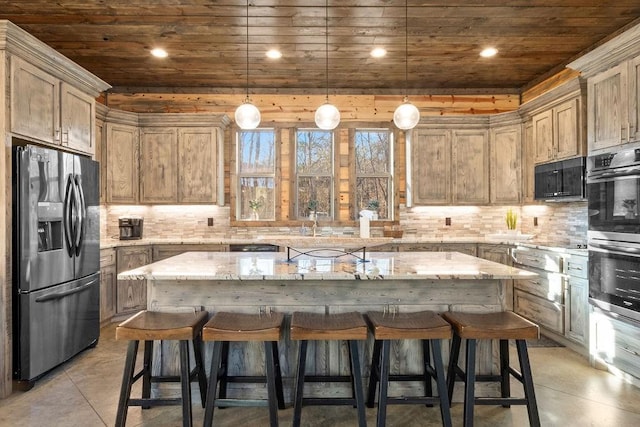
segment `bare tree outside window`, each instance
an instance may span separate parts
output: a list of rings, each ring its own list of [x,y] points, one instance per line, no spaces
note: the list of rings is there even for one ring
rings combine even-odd
[[[275,220],[275,131],[266,130],[242,131],[238,133],[238,195],[237,200],[238,218],[242,220]]]
[[[392,133],[387,129],[363,129],[356,130],[354,143],[355,149],[356,175],[356,182],[355,203],[357,212],[377,205],[377,212],[380,219],[391,219],[391,206],[393,206],[392,193],[392,173],[393,169],[392,144]]]
[[[316,129],[299,129],[296,133],[296,177],[297,193],[296,216],[301,219],[308,218],[310,214],[317,214],[317,219],[333,219],[333,132]]]

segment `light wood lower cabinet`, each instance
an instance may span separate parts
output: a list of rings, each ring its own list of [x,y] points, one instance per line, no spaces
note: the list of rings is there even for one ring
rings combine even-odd
[[[623,376],[640,387],[640,333],[640,323],[629,319],[624,321],[614,318],[595,308],[591,316],[590,339],[590,355],[591,363],[598,367],[609,367],[615,374]]]
[[[145,309],[147,304],[146,291],[146,280],[117,280],[117,314],[123,314]],[[121,247],[116,249],[117,265],[117,271],[118,273],[145,265],[152,262],[152,250],[150,246],[132,246],[128,247]]]
[[[559,334],[564,334],[564,308],[562,304],[547,300],[522,291],[519,289],[514,289],[514,311],[548,329]]]
[[[477,257],[507,265],[512,265],[511,258],[510,254],[511,246],[506,245],[482,244],[477,244]]]
[[[117,284],[116,261],[115,249],[104,249],[100,251],[100,322],[102,323],[110,321],[112,317],[116,314],[117,308],[116,300],[117,296]]]

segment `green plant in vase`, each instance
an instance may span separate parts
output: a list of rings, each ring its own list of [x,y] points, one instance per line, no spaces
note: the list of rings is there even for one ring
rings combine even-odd
[[[252,211],[252,219],[254,220],[258,220],[259,218],[258,210],[262,207],[262,203],[260,200],[256,199],[254,200],[250,200],[249,202],[249,206]]]
[[[506,215],[506,219],[507,229],[513,232],[515,232],[516,229],[518,214],[511,209],[508,209]]]

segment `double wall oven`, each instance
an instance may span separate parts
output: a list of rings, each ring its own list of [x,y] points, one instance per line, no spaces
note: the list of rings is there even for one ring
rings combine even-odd
[[[621,148],[617,151],[595,155],[588,158],[587,169],[587,190],[589,227],[588,231],[589,255],[589,302],[601,309],[640,321],[640,145]]]

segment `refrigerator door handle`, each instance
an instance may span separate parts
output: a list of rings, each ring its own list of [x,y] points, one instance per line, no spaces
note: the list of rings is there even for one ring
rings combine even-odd
[[[45,295],[36,299],[35,302],[40,303],[63,298],[67,296],[81,292],[91,287],[98,280],[94,279],[86,284],[76,288],[61,292],[52,293],[52,294]]]
[[[79,182],[78,175],[75,175],[74,181],[76,189],[77,197],[77,204],[76,202],[77,212],[78,226],[75,231],[76,231],[75,242],[75,255],[79,256],[81,251],[85,233],[86,223],[86,206],[84,194],[82,187]]]
[[[63,224],[64,234],[67,245],[67,249],[70,257],[74,256],[74,232],[72,222],[73,209],[72,205],[74,197],[74,188],[72,175],[69,175],[67,182],[63,206]]]

